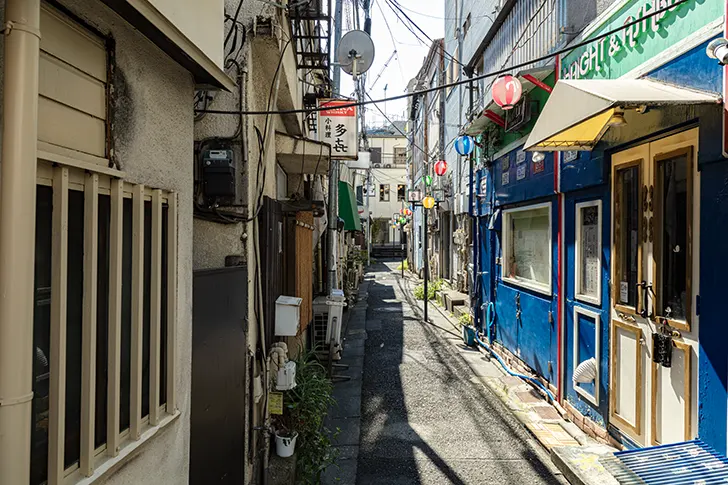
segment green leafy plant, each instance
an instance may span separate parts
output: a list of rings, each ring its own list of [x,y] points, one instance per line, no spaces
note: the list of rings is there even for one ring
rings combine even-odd
[[[332,432],[324,426],[324,419],[330,407],[336,402],[332,395],[334,386],[327,375],[326,370],[315,358],[314,350],[307,352],[302,352],[296,360],[296,387],[284,395],[284,414],[276,419],[276,426],[286,432],[298,432],[297,445],[296,480],[298,484],[311,485],[320,483],[323,471],[336,461],[338,453],[331,440],[338,432]]]
[[[408,269],[409,271],[409,265],[408,260],[404,260],[404,262],[399,264],[396,269],[396,270],[400,271],[403,269],[407,271]]]
[[[471,317],[469,313],[463,313],[458,317],[458,321],[462,326],[466,326],[471,324]]]
[[[442,289],[445,282],[441,279],[439,279],[428,282],[428,300],[434,300],[436,292]],[[424,282],[414,288],[414,295],[416,299],[420,300],[424,300]]]

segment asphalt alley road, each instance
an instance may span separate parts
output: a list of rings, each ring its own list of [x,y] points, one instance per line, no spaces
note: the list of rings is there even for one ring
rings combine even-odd
[[[358,485],[383,484],[389,485],[420,484],[564,484],[563,478],[556,476],[546,453],[493,393],[474,376],[448,337],[453,336],[420,321],[410,293],[404,290],[405,284],[396,268],[398,262],[375,264],[367,275],[370,280],[367,316],[367,333],[361,407],[361,431],[357,478]]]

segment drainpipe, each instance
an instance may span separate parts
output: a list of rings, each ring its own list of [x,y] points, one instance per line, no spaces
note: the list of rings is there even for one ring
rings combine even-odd
[[[563,331],[565,319],[564,318],[564,274],[563,267],[565,262],[564,257],[564,227],[565,204],[564,197],[560,189],[560,174],[561,152],[557,150],[554,154],[554,190],[557,195],[558,216],[557,257],[557,317],[556,321],[557,331],[557,399],[560,404],[563,399],[563,394],[565,387],[564,378],[565,358],[565,332]],[[555,66],[555,82],[560,78],[561,58],[556,55]]]
[[[33,366],[33,332],[36,186],[38,78],[40,32],[39,28],[40,0],[7,0],[5,8],[4,87],[4,112],[2,156],[0,187],[0,482],[16,484],[29,483],[30,463]]]
[[[473,150],[469,156],[469,208],[468,212],[471,219],[471,240],[473,245],[472,258],[473,267],[471,289],[471,307],[473,310],[473,323],[476,328],[479,328],[480,299],[478,291],[479,249],[478,221],[476,212],[474,208],[475,195],[474,186],[474,168],[475,150]],[[472,113],[474,102],[474,88],[472,78],[472,73],[469,73],[470,80],[468,85],[469,95],[469,113]]]

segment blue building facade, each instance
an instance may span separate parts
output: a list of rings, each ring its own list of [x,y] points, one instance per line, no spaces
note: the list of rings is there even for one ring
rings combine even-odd
[[[673,4],[629,0],[614,2],[584,29],[579,40],[595,40],[561,56],[555,65],[515,73],[530,93],[533,119],[509,134],[497,121],[509,117],[488,103],[466,130],[479,141],[479,163],[472,194],[476,226],[477,296],[472,306],[480,327],[503,351],[514,355],[551,386],[569,412],[581,414],[609,432],[610,440],[631,448],[687,440],[698,436],[725,454],[728,437],[728,360],[722,344],[728,340],[721,310],[728,266],[724,240],[728,219],[728,161],[723,156],[722,66],[705,54],[708,41],[722,36],[723,5],[716,0],[690,1],[668,10]],[[605,100],[607,90],[614,98],[610,106],[558,128],[571,113],[584,111],[579,95]],[[601,127],[583,141],[572,128],[579,128],[581,136],[599,122]],[[639,19],[619,33],[607,34],[614,28]]]

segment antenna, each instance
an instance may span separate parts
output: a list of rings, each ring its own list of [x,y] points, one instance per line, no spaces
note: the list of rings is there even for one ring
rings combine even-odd
[[[359,30],[353,30],[348,32],[342,37],[337,50],[337,57],[338,63],[345,72],[351,75],[355,79],[360,75],[366,72],[371,66],[373,62],[375,53],[375,48],[372,39],[366,32]]]

